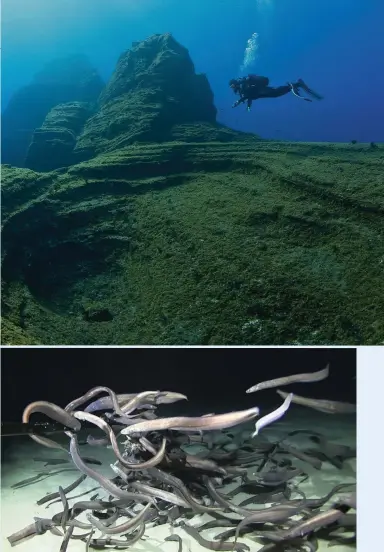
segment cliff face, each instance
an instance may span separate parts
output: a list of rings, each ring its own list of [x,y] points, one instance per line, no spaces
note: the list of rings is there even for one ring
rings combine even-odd
[[[169,102],[168,108],[172,116],[170,124],[194,121],[203,121],[216,122],[216,109],[213,103],[213,94],[207,79],[204,75],[196,74],[194,66],[187,49],[177,42],[170,33],[161,35],[154,35],[145,40],[135,44],[120,56],[115,71],[100,98],[101,105],[105,105],[115,99],[120,97],[126,93],[149,89],[158,91],[158,97]]]
[[[44,121],[50,110],[59,104],[76,101],[81,102],[95,102],[103,89],[104,84],[86,57],[82,56],[72,56],[67,58],[57,59],[46,65],[42,71],[35,76],[31,84],[24,87],[14,94],[2,116],[2,162],[20,167],[25,166],[28,149],[35,130],[43,125]]]
[[[187,49],[168,34],[150,36],[147,40],[133,44],[132,48],[121,55],[111,79],[102,93],[103,85],[96,72],[85,58],[81,56],[52,62],[36,75],[32,84],[20,90],[12,99],[3,116],[3,163],[40,171],[52,170],[92,158],[102,153],[116,150],[136,142],[160,142],[175,139],[185,141],[200,141],[216,139],[222,141],[244,138],[241,134],[216,124],[216,110],[212,91],[205,75],[197,74]],[[77,120],[76,132],[72,127]]]
[[[91,104],[84,102],[69,102],[71,103],[60,104],[51,109],[46,118],[42,126],[34,131],[31,143],[28,149],[25,165],[28,168],[38,171],[48,171],[74,164],[76,160],[73,150],[75,148],[77,137],[83,128],[85,123],[92,113],[93,109]]]
[[[100,153],[114,150],[138,141],[143,142],[157,142],[169,139],[174,125],[182,125],[186,123],[206,123],[215,124],[217,111],[213,101],[213,94],[206,76],[196,74],[194,66],[187,49],[182,46],[169,34],[151,36],[146,40],[134,44],[132,48],[120,56],[114,73],[100,97],[99,110],[87,123],[78,141],[76,149],[80,157],[88,158]],[[184,135],[188,141],[188,131]]]

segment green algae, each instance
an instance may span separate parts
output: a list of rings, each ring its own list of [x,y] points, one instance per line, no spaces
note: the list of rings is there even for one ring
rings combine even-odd
[[[78,135],[81,133],[86,122],[92,114],[94,107],[92,104],[84,102],[70,102],[57,105],[51,109],[47,115],[42,126],[34,131],[25,162],[26,167],[38,171],[51,171],[62,167],[66,167],[74,164],[77,160],[74,151]]]
[[[250,138],[242,141],[182,141],[148,144],[134,144],[60,171],[44,174],[7,167],[3,170],[3,344],[82,344],[86,345],[177,344],[196,345],[379,344],[384,342],[384,253],[383,145],[375,149],[365,145],[269,142]],[[108,320],[86,317],[87,312],[109,312]]]

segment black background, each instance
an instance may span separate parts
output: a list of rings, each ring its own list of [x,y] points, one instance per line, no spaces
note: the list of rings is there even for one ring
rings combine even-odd
[[[261,381],[291,374],[321,370],[329,363],[331,372],[326,381],[310,384],[297,384],[284,388],[305,396],[354,402],[356,398],[356,349],[345,349],[255,348],[118,348],[2,348],[2,421],[20,421],[23,410],[28,403],[38,400],[46,400],[63,406],[97,385],[109,386],[117,393],[129,393],[158,389],[176,391],[186,394],[189,400],[172,405],[181,416],[189,413],[198,414],[200,408],[206,412],[228,411],[269,403],[281,402],[274,389],[255,394],[245,394],[246,389]]]

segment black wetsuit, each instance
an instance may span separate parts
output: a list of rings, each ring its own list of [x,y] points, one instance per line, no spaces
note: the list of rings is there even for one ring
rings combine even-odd
[[[235,94],[240,94],[240,99],[235,102],[232,107],[236,107],[242,103],[247,102],[248,111],[250,109],[253,101],[262,98],[276,98],[287,94],[291,92],[297,97],[308,102],[312,102],[312,99],[304,97],[300,94],[300,90],[305,91],[310,97],[321,101],[323,97],[312,89],[308,87],[304,81],[300,79],[296,82],[288,83],[285,85],[277,87],[270,87],[268,78],[263,76],[251,74],[246,77],[230,80],[230,86]]]
[[[246,102],[249,110],[253,101],[262,98],[274,98],[282,96],[292,91],[292,85],[288,84],[280,87],[269,87],[269,78],[257,75],[247,75],[249,76],[237,80],[238,86],[232,86],[234,92],[240,94],[240,99],[233,104],[233,107],[236,107],[242,103]]]

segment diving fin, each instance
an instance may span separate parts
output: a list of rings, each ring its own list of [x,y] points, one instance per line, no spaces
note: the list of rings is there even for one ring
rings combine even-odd
[[[302,79],[299,79],[297,82],[298,86],[304,90],[307,94],[318,100],[322,100],[324,97],[319,94],[312,89],[310,89]]]
[[[291,91],[293,94],[294,95],[300,99],[301,99],[308,102],[312,102],[312,100],[308,98],[306,98],[300,95],[299,88],[297,84],[288,83],[291,89]]]

